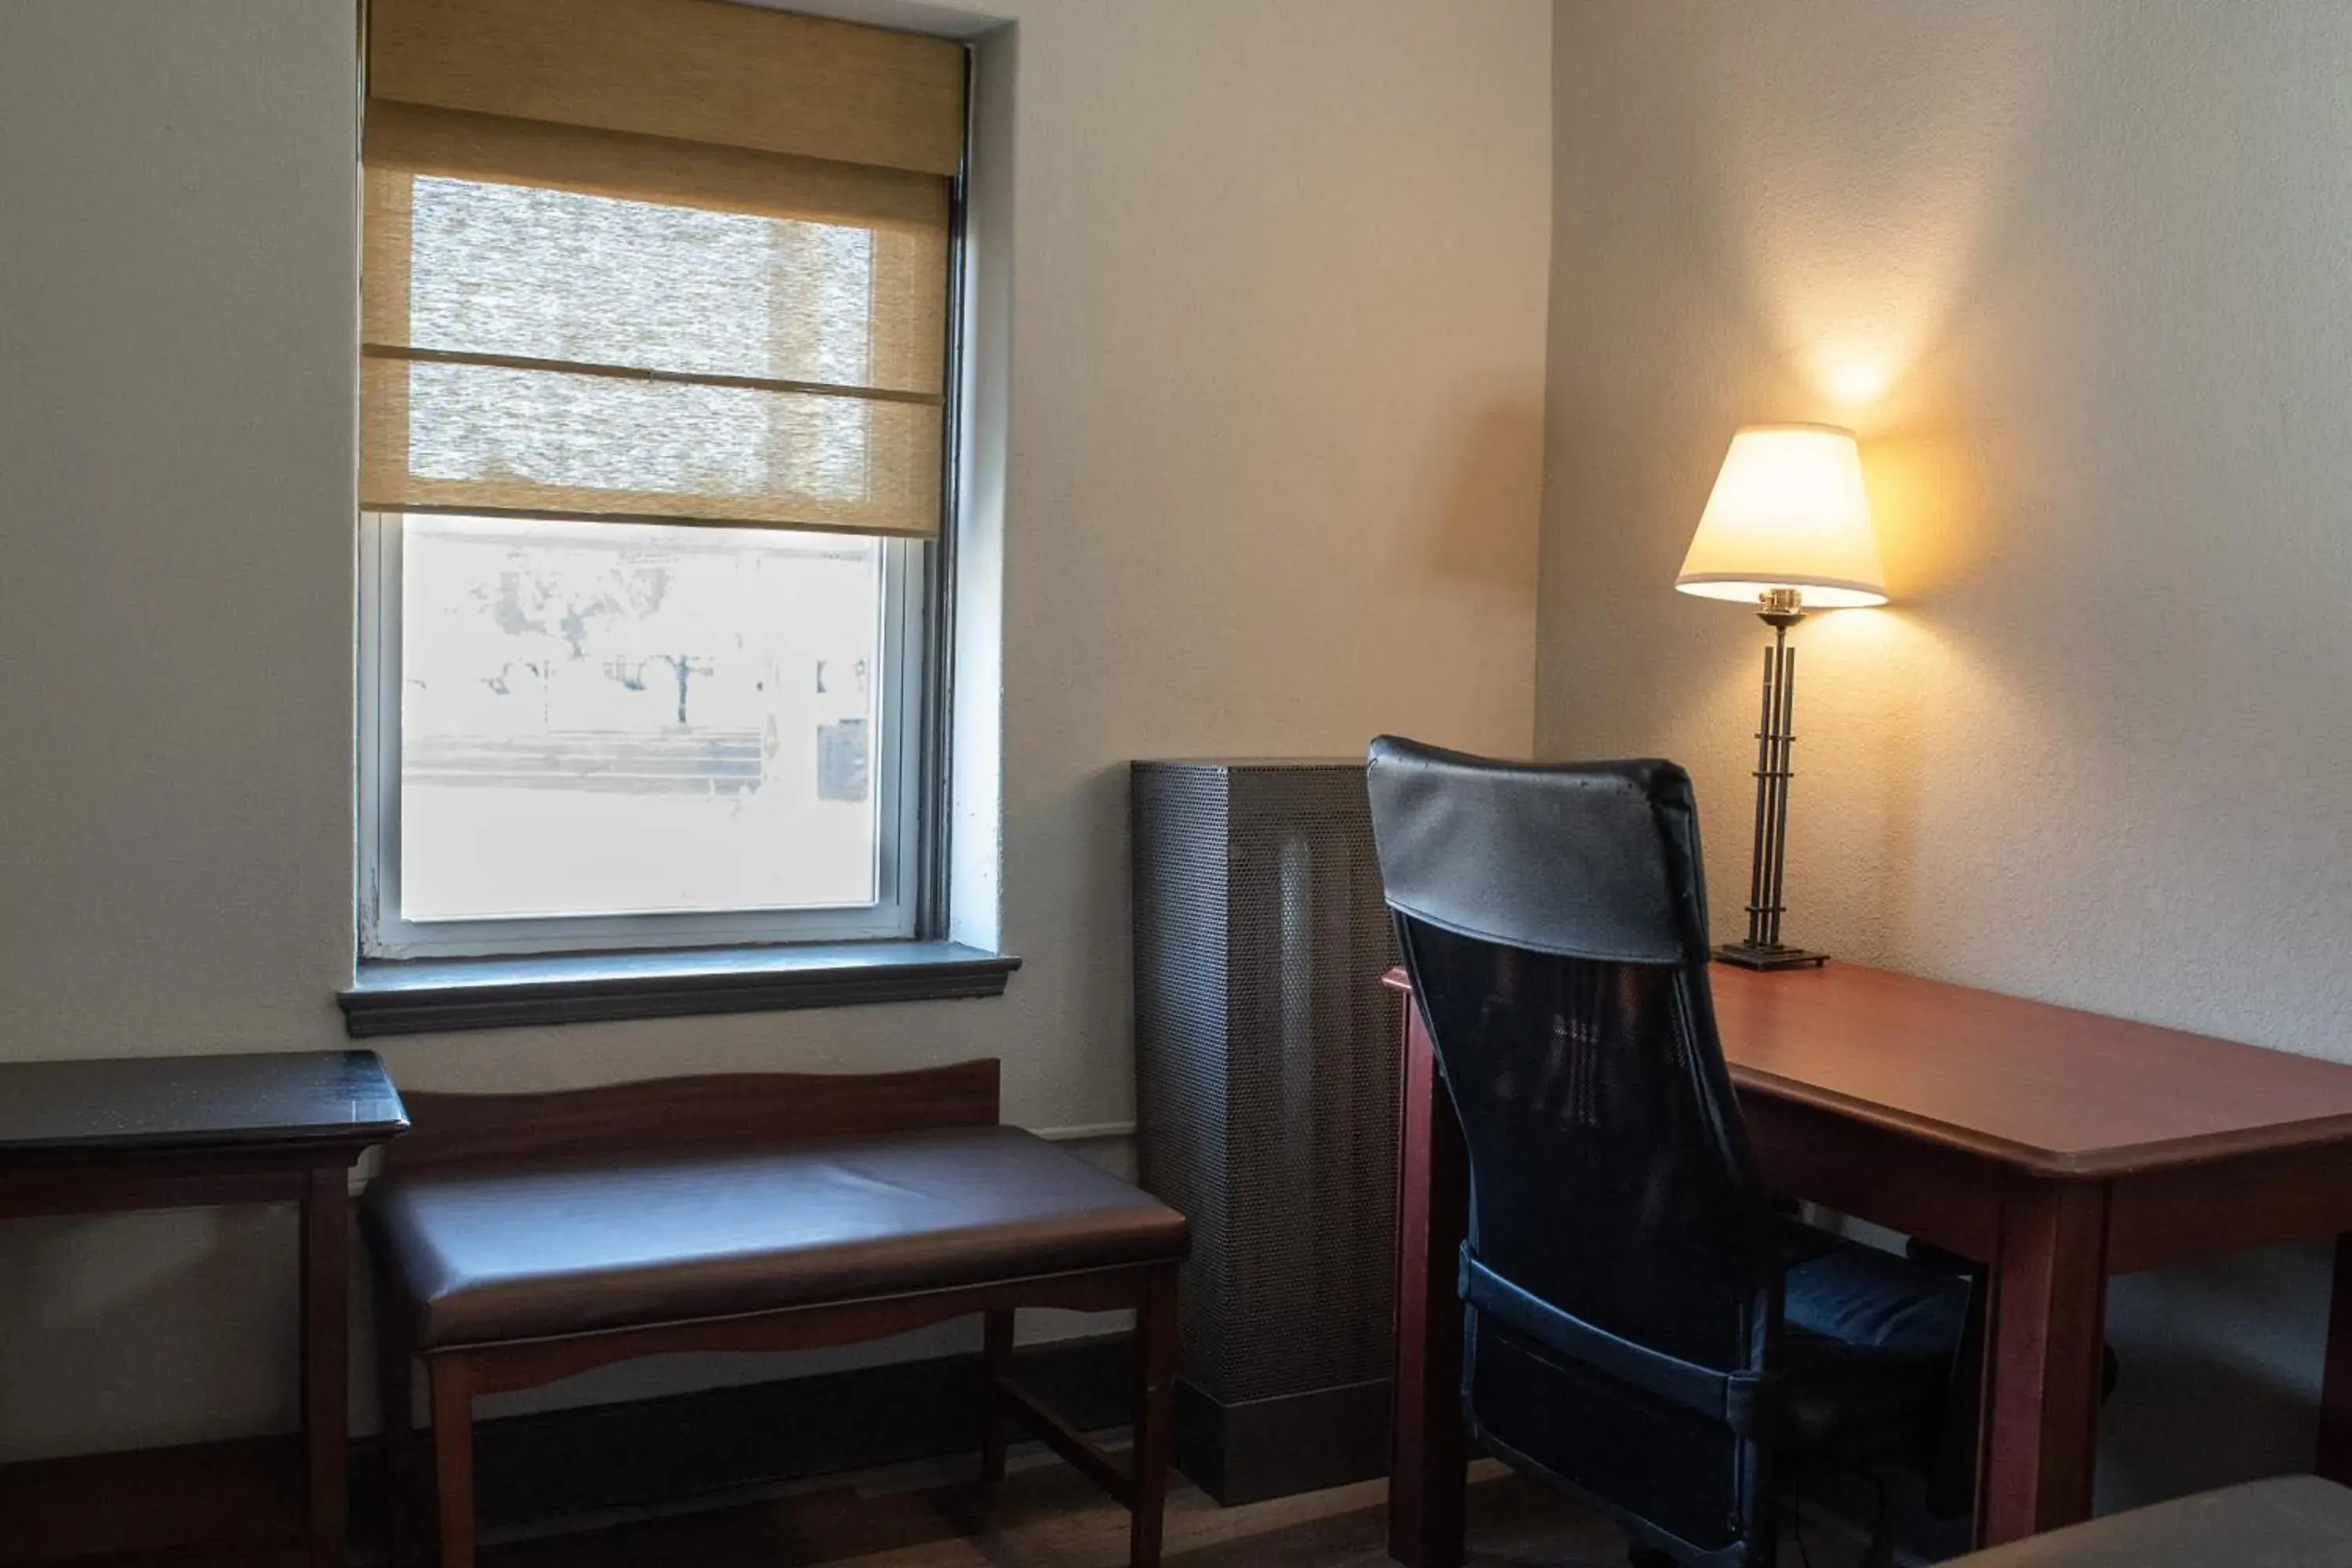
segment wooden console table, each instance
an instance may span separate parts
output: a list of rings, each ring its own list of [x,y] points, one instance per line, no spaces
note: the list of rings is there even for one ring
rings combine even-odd
[[[1821,969],[1765,973],[1717,965],[1710,973],[1724,1047],[1758,1158],[1774,1187],[1988,1263],[1990,1292],[1976,1525],[1980,1544],[2000,1543],[2087,1518],[2092,1500],[2106,1277],[2320,1236],[2338,1237],[2316,1469],[2334,1480],[2352,1479],[2352,1067],[1853,965]],[[1462,1331],[1454,1258],[1464,1233],[1465,1173],[1458,1126],[1417,1007],[1407,1005],[1403,1069],[1397,1341],[1390,1555],[1412,1568],[1454,1568],[1462,1560],[1465,1437],[1459,1416]]]
[[[352,1051],[0,1063],[0,1217],[285,1202],[299,1208],[303,1431],[300,1538],[313,1568],[337,1568],[345,1546],[350,1211],[348,1173],[364,1151],[406,1129],[400,1099],[373,1052]],[[78,1542],[18,1540],[10,1548],[61,1555]],[[47,1491],[58,1490],[54,1477],[77,1460],[32,1467]],[[39,1534],[14,1510],[19,1537]]]

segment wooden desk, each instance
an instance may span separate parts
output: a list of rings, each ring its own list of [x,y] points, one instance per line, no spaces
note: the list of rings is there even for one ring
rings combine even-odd
[[[2106,1276],[2315,1237],[2338,1237],[2316,1469],[2325,1477],[2352,1479],[2352,1068],[1866,968],[1833,963],[1821,970],[1762,973],[1716,964],[1710,973],[1726,1054],[1763,1173],[1776,1188],[1987,1262],[1990,1272],[1983,1442],[1979,1444],[1977,1535],[1989,1545],[2083,1520],[2091,1510]],[[1390,1555],[1412,1568],[1453,1568],[1461,1563],[1465,1441],[1459,1417],[1462,1310],[1454,1290],[1466,1186],[1459,1129],[1416,1007],[1407,1006],[1403,1074],[1397,1342]]]
[[[398,1096],[373,1052],[348,1052],[0,1063],[0,1217],[287,1201],[299,1206],[301,1244],[303,1468],[301,1538],[313,1568],[332,1568],[343,1562],[346,1507],[349,1171],[363,1151],[407,1127]],[[29,1522],[26,1516],[52,1499],[34,1498],[8,1510],[19,1545],[62,1553],[76,1542],[20,1539],[47,1534],[51,1521]],[[53,1494],[58,1465],[25,1467]],[[100,1500],[85,1497],[72,1505],[87,1512]]]

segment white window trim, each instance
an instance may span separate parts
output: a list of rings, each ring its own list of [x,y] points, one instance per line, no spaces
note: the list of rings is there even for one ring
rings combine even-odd
[[[360,531],[360,631],[358,697],[358,867],[360,957],[364,961],[475,957],[912,939],[921,917],[925,847],[921,808],[926,790],[931,594],[929,579],[939,554],[928,541],[883,540],[882,706],[875,776],[879,838],[878,901],[872,907],[409,922],[398,913],[403,531],[396,514],[362,513]]]

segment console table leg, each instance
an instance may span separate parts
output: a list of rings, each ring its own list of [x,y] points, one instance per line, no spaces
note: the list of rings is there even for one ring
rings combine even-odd
[[[337,1165],[313,1168],[300,1209],[300,1263],[303,1332],[302,1403],[306,1449],[310,1554],[313,1568],[342,1568],[346,1549],[348,1415],[349,1244],[350,1221],[347,1170]]]
[[[410,1466],[415,1430],[415,1361],[405,1300],[384,1280],[379,1265],[373,1300],[382,1426],[382,1466],[389,1563],[402,1568],[415,1557],[411,1520]]]

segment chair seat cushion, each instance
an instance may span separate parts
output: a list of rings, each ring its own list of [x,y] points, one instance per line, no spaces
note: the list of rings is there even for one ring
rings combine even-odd
[[[1963,1333],[1969,1307],[1969,1283],[1960,1276],[1927,1268],[1906,1258],[1817,1231],[1830,1245],[1801,1261],[1792,1260],[1786,1271],[1784,1319],[1790,1328],[1855,1345],[1942,1358],[1948,1362]]]
[[[1783,1365],[1788,1383],[1792,1442],[1802,1451],[1861,1453],[1918,1439],[1950,1383],[1969,1308],[1969,1282],[1889,1253],[1814,1231],[1816,1244],[1797,1250],[1785,1276]]]
[[[362,1209],[378,1258],[410,1304],[419,1348],[548,1336],[758,1311],[1182,1258],[1189,1245],[1185,1217],[1120,1180],[1021,1129],[992,1126],[814,1141],[770,1149],[625,1162],[604,1159],[394,1175],[371,1185]]]
[[[2342,1568],[2352,1562],[2352,1489],[2313,1476],[2290,1476],[2244,1484],[2109,1516],[1955,1560],[1950,1568]]]

